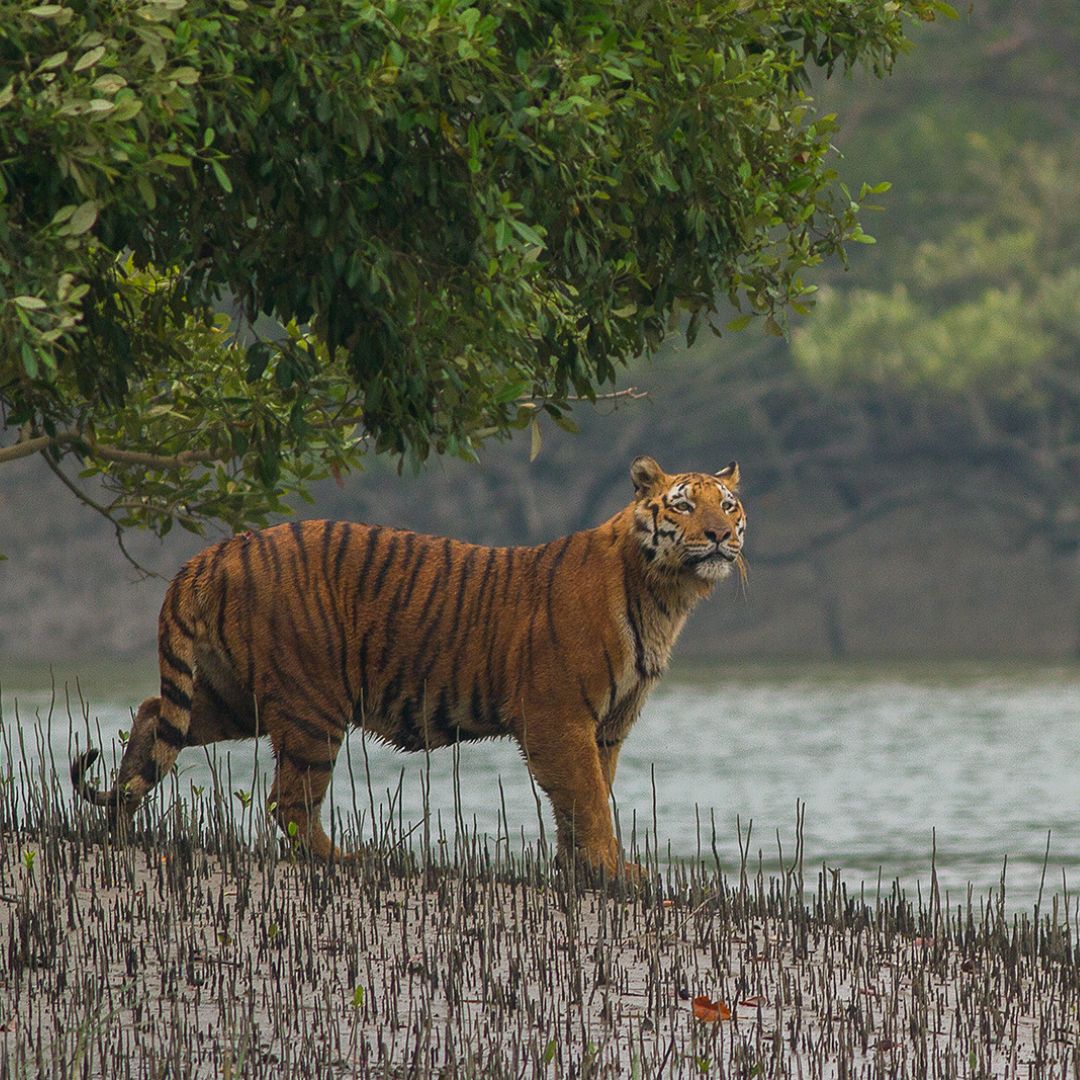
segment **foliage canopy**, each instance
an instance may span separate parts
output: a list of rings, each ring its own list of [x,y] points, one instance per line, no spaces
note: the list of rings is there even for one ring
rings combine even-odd
[[[69,452],[104,477],[114,499],[104,508],[120,526],[258,522],[313,477],[356,464],[365,445],[421,461],[432,451],[469,456],[482,439],[534,422],[541,409],[562,423],[574,397],[592,398],[626,360],[656,346],[676,311],[690,311],[690,337],[722,296],[778,333],[776,313],[811,290],[799,274],[863,236],[856,202],[838,182],[829,149],[836,119],[813,110],[808,71],[862,64],[884,74],[905,42],[903,20],[952,12],[931,0],[727,0],[715,3],[413,0],[314,0],[306,5],[170,0],[46,3],[35,6],[0,0],[0,404],[15,441],[0,449],[0,463],[41,449],[55,466]],[[232,324],[214,315],[225,297],[236,305]],[[266,318],[289,331],[264,341]]]

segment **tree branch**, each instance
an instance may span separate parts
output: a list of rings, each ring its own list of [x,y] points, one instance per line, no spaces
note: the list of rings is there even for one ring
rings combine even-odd
[[[2,464],[30,456],[53,445],[54,441],[53,437],[45,435],[28,438],[20,438],[17,442],[9,446],[0,448],[0,464]]]
[[[161,455],[138,451],[132,451],[83,439],[95,457],[123,464],[140,465],[154,469],[170,470],[182,468],[188,465],[227,461],[235,455],[232,451],[192,450],[182,451],[174,455]]]
[[[631,386],[624,389],[596,395],[593,399],[570,394],[565,400],[569,402],[583,402],[587,401],[596,404],[602,402],[616,402],[622,400],[641,400],[649,397],[649,391],[638,391],[636,387]],[[549,399],[540,398],[541,401]],[[522,399],[526,400],[538,400],[536,399]]]
[[[162,455],[126,450],[106,444],[101,444],[76,431],[65,431],[54,436],[42,435],[23,438],[13,444],[0,449],[0,465],[52,448],[82,444],[90,448],[93,455],[100,458],[126,464],[144,465],[149,468],[176,469],[189,465],[227,460],[228,456],[219,451],[187,450],[174,455]]]
[[[104,517],[113,527],[119,549],[125,558],[139,573],[143,578],[154,577],[164,580],[163,576],[142,566],[129,552],[125,546],[123,528],[115,519],[108,508],[97,502],[68,478],[47,453],[41,453],[48,467],[57,477],[75,496],[78,500]]]
[[[0,465],[52,448],[82,445],[88,447],[93,457],[122,464],[139,465],[152,469],[173,470],[193,465],[227,461],[236,455],[230,450],[186,450],[170,455],[130,450],[108,444],[99,443],[92,437],[75,430],[68,430],[55,435],[21,436],[16,442],[0,449]],[[327,431],[356,426],[363,422],[360,416],[344,416],[334,418],[322,424],[313,425],[314,431]],[[625,391],[611,397],[624,395],[631,392]]]

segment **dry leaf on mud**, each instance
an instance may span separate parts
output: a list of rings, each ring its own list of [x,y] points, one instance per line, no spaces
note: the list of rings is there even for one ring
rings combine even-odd
[[[750,1007],[756,1007],[768,1004],[767,999],[764,995],[759,994],[744,999],[739,1003],[743,1006]]]
[[[713,1001],[706,995],[700,995],[692,1000],[692,1010],[695,1018],[704,1022],[714,1022],[731,1019],[731,1012],[728,1006],[721,1000]]]

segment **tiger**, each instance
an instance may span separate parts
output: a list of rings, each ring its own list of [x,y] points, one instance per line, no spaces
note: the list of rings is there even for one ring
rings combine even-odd
[[[160,694],[140,704],[111,790],[98,791],[85,778],[99,751],[91,748],[71,761],[71,781],[81,798],[107,809],[111,831],[125,835],[144,796],[171,770],[181,748],[268,735],[276,764],[267,809],[282,830],[320,860],[350,859],[361,852],[342,852],[324,831],[320,810],[339,749],[352,725],[404,751],[423,751],[502,735],[515,739],[528,769],[554,808],[557,856],[611,876],[623,868],[609,804],[620,750],[652,687],[667,668],[673,647],[692,608],[737,566],[744,578],[745,511],[739,495],[740,469],[734,461],[715,473],[666,474],[654,459],[642,455],[630,465],[634,499],[605,523],[534,547],[484,546],[382,526],[327,520],[296,521],[235,535],[203,550],[183,566],[167,587],[158,623]]]

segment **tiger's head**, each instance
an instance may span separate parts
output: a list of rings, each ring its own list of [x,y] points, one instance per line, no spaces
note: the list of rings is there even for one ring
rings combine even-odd
[[[740,475],[738,463],[732,462],[715,474],[699,473],[665,474],[654,459],[642,456],[635,459],[631,467],[631,476],[636,492],[633,513],[636,532],[647,564],[661,573],[689,574],[708,584],[727,578],[733,564],[743,573],[742,550],[747,517],[738,494]]]

